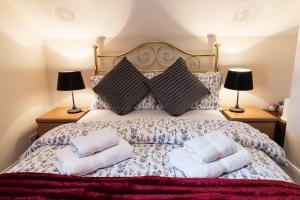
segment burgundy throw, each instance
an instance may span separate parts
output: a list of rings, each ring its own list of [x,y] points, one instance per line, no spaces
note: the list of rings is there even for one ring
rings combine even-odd
[[[41,173],[9,173],[0,175],[0,199],[11,199],[15,198],[22,199],[111,199],[144,199],[142,200],[154,199],[245,199],[300,199],[300,186],[295,184],[282,181],[264,180],[225,179],[221,178],[172,178],[152,176],[144,177],[114,177],[102,178],[71,176]]]

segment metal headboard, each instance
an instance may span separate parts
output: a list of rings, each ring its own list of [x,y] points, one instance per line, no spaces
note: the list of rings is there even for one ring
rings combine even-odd
[[[129,59],[136,67],[143,65],[140,70],[144,73],[151,72],[160,72],[165,70],[163,69],[152,69],[149,67],[155,64],[162,67],[168,67],[173,62],[180,56],[184,58],[188,66],[192,72],[202,72],[200,64],[201,63],[200,58],[206,57],[208,58],[212,58],[214,62],[211,62],[210,67],[214,72],[219,70],[218,60],[219,62],[219,50],[220,44],[216,40],[215,35],[207,35],[210,46],[210,53],[204,54],[195,54],[181,49],[173,45],[166,42],[160,41],[150,41],[139,45],[134,48],[119,54],[112,54],[104,55],[100,53],[104,43],[104,37],[98,37],[96,42],[93,46],[94,53],[95,71],[95,75],[104,74],[108,72],[107,70],[99,69],[101,68],[99,64],[101,60],[105,58],[109,59],[110,57],[112,63],[112,67],[115,67],[116,61],[135,53],[137,53],[136,57],[139,64],[136,63]]]

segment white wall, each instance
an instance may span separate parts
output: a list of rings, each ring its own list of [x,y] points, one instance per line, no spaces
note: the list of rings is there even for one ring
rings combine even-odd
[[[296,55],[294,67],[293,72],[292,84],[291,88],[290,99],[287,122],[287,127],[284,147],[286,151],[287,156],[292,165],[291,167],[295,172],[298,176],[300,181],[300,154],[299,156],[300,150],[300,125],[299,120],[300,106],[299,101],[300,103],[300,92],[299,94],[300,88],[300,36],[298,36],[298,42]]]
[[[44,112],[49,104],[49,99],[46,72],[44,58],[44,53],[41,40],[36,36],[32,30],[23,20],[18,14],[15,9],[10,6],[5,0],[0,0],[0,6],[1,10],[0,15],[0,92],[1,95],[0,100],[1,109],[0,116],[0,170],[5,168],[14,161],[28,148],[30,143],[28,136],[35,132],[36,125],[35,118],[43,112]]]
[[[253,72],[254,90],[247,92],[240,92],[240,105],[256,105],[260,107],[265,107],[269,104],[273,104],[289,96],[294,62],[297,39],[297,35],[298,29],[290,29],[283,34],[279,34],[267,37],[220,37],[219,39],[222,45],[221,47],[220,62],[223,67],[222,68],[224,72],[224,80],[226,76],[227,69],[233,67],[242,67],[251,68]],[[222,89],[220,94],[222,105],[235,105],[235,101],[236,91],[226,89]]]

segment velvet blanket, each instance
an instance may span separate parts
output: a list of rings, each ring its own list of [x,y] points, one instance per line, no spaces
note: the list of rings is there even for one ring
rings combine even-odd
[[[150,199],[252,199],[300,199],[300,186],[295,184],[282,181],[262,180],[226,179],[220,178],[210,179],[188,178],[170,178],[153,176],[143,177],[100,177],[102,178],[87,177],[67,176],[54,174],[38,173],[8,173],[0,175],[0,199],[20,198],[21,199],[114,199],[141,199],[145,200]]]

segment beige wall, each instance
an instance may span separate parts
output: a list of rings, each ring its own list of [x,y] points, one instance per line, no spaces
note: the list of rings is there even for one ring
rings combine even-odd
[[[254,90],[247,92],[240,92],[240,105],[252,104],[264,107],[271,103],[273,104],[289,96],[295,53],[297,38],[297,29],[291,29],[284,34],[280,34],[267,37],[228,37],[219,39],[222,45],[220,58],[220,62],[225,73],[226,74],[227,69],[231,67],[242,67],[251,68],[253,72]],[[226,89],[222,89],[220,95],[221,101],[223,105],[235,105],[236,99],[232,97],[236,95],[236,91]]]
[[[35,118],[45,110],[49,103],[48,89],[46,80],[47,78],[45,68],[44,56],[42,43],[31,30],[11,6],[5,1],[0,1],[1,12],[0,13],[0,95],[1,93],[0,102],[1,107],[0,122],[0,170],[5,168],[14,161],[28,148],[30,143],[29,135],[35,133]]]
[[[66,70],[78,70],[82,71],[86,88],[90,88],[89,81],[90,78],[93,74],[93,62],[91,45],[93,40],[53,40],[49,41],[45,41],[45,45],[44,49],[45,53],[45,60],[47,68],[48,83],[49,87],[50,97],[50,103],[52,107],[59,106],[72,106],[71,93],[69,92],[56,91],[57,83],[57,76],[59,71]],[[85,106],[89,105],[91,94],[91,90],[85,89],[86,90],[74,91],[75,97],[75,102],[77,106]]]
[[[252,104],[264,107],[271,103],[276,103],[289,95],[297,36],[298,29],[292,29],[283,33],[268,37],[219,37],[218,40],[222,45],[220,55],[220,60],[221,68],[224,73],[224,80],[226,76],[226,72],[229,67],[245,67],[253,69],[254,77],[254,90],[240,93],[241,97],[240,101],[241,105]],[[60,70],[68,70],[77,69],[83,71],[86,85],[88,89],[76,92],[76,99],[79,105],[89,105],[90,90],[89,79],[93,72],[93,61],[91,45],[94,41],[91,39],[87,40],[47,40],[45,43],[45,50],[51,101],[51,105],[70,105],[70,94],[56,91],[57,72]],[[104,52],[120,52],[131,48],[142,42],[149,40],[165,40],[181,48],[196,52],[207,46],[205,37],[157,38],[148,37],[136,39],[131,38],[105,39]],[[234,105],[236,92],[228,89],[222,89],[220,96],[222,105]]]
[[[293,73],[292,83],[290,97],[290,102],[288,111],[287,126],[285,141],[285,145],[284,147],[286,151],[287,156],[289,160],[293,166],[291,167],[295,172],[298,176],[300,181],[300,158],[299,154],[300,150],[300,125],[299,120],[300,106],[299,101],[300,103],[300,78],[299,80],[300,74],[300,37],[298,37],[298,42],[295,63]]]

